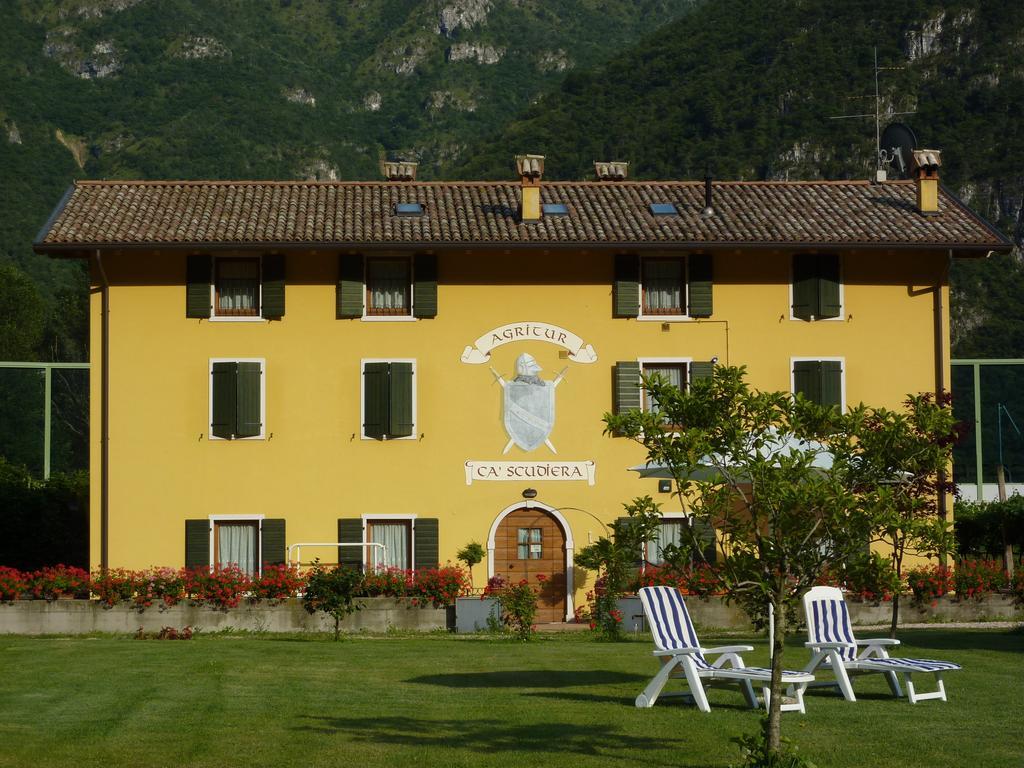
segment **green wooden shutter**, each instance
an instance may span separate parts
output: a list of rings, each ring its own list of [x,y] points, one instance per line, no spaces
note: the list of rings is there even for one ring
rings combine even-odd
[[[818,289],[819,282],[818,277],[817,256],[813,254],[796,254],[793,258],[793,277],[792,292],[793,298],[792,313],[794,317],[809,321],[812,316],[816,316],[819,310]]]
[[[389,380],[390,364],[386,362],[369,362],[364,365],[363,405],[364,411],[363,432],[366,437],[382,439],[390,433],[390,391]]]
[[[416,570],[437,568],[439,563],[439,522],[437,518],[416,518],[413,523],[414,533],[414,566]]]
[[[637,317],[640,309],[640,268],[639,256],[635,254],[616,254],[615,259],[615,276],[613,288],[613,317]]]
[[[715,364],[711,361],[692,361],[689,366],[689,382],[692,383],[699,381],[708,381],[712,379]]]
[[[413,435],[414,429],[413,399],[414,393],[413,388],[415,384],[413,376],[413,367],[411,363],[401,362],[390,363],[390,374],[389,415],[390,425],[388,437],[404,437]]]
[[[211,314],[212,257],[208,255],[189,255],[187,259],[186,280],[186,318],[209,318]]]
[[[260,363],[252,362],[242,362],[237,364],[238,368],[237,377],[236,414],[237,412],[235,436],[240,438],[259,436],[262,431],[262,372]]]
[[[820,319],[839,317],[841,313],[840,296],[840,268],[838,255],[832,254],[818,256],[818,309],[816,317]]]
[[[842,365],[840,361],[820,361],[820,404],[824,405],[842,407]]]
[[[360,543],[364,542],[363,533],[363,522],[361,518],[343,518],[338,520],[338,543]],[[359,547],[345,546],[347,547],[338,547],[338,564],[358,569],[362,567],[363,557],[363,550]]]
[[[210,564],[210,530],[211,522],[207,519],[190,519],[185,521],[185,567],[190,569],[199,568],[208,568]]]
[[[793,382],[794,394],[801,394],[810,401],[817,403],[821,403],[821,361],[794,361],[793,366]]]
[[[213,436],[226,439],[233,439],[237,432],[237,384],[238,364],[234,362],[213,362],[212,367],[212,379],[211,390],[212,410],[210,430]]]
[[[339,255],[339,274],[336,293],[336,318],[357,318],[362,317],[365,297],[364,274],[364,264],[362,255]]]
[[[689,272],[688,291],[689,315],[695,317],[708,317],[712,315],[713,308],[712,269],[712,256],[708,254],[691,254],[689,258]]]
[[[265,318],[279,318],[285,315],[285,259],[283,254],[268,254],[263,256],[262,260],[261,315]]]
[[[414,260],[414,277],[413,316],[419,318],[435,318],[438,310],[437,295],[437,256],[432,254],[417,254]]]
[[[692,520],[692,533],[694,541],[700,549],[703,554],[706,561],[712,564],[716,562],[717,552],[715,531],[713,527],[705,521],[694,517]]]
[[[624,361],[615,363],[613,381],[613,404],[615,413],[624,413],[631,410],[640,410],[642,406],[642,388],[640,363],[633,361]]]
[[[286,527],[284,519],[263,519],[261,527],[261,562],[265,565],[281,565],[287,561]]]

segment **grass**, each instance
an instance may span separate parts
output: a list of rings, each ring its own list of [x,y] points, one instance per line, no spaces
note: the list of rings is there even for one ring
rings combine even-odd
[[[300,636],[221,634],[184,641],[138,641],[122,637],[52,638],[0,636],[0,766],[337,766],[588,766],[621,765],[712,767],[739,762],[738,749],[729,739],[758,728],[759,714],[745,709],[737,689],[712,690],[710,715],[671,700],[641,712],[632,701],[654,671],[649,642],[601,643],[582,636],[547,636],[530,643],[476,636],[361,636],[338,642]],[[880,675],[858,679],[856,705],[823,691],[809,693],[807,715],[785,714],[782,729],[819,768],[942,765],[1019,766],[1024,749],[1018,702],[1024,671],[1024,635],[1019,631],[905,631],[905,654],[961,661],[965,671],[948,675],[949,703],[931,701],[912,706],[891,698]],[[790,668],[802,664],[807,654],[797,642],[788,652]],[[764,642],[755,639],[749,663],[765,664]]]

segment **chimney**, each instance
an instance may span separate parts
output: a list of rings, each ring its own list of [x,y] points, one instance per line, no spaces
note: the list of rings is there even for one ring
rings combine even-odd
[[[708,218],[714,216],[712,184],[713,180],[709,169],[704,177],[704,208],[701,214],[702,218]]]
[[[521,179],[521,221],[538,221],[541,217],[540,194],[540,180],[543,174],[545,157],[541,155],[517,155],[515,158],[517,171]]]
[[[620,161],[612,161],[610,162],[594,162],[595,173],[598,180],[603,181],[621,181],[627,178],[629,162]]]
[[[939,214],[938,199],[938,187],[939,177],[938,170],[941,165],[941,154],[939,150],[923,149],[913,151],[914,169],[914,176],[916,181],[917,203],[919,211],[925,215],[935,215]]]
[[[382,164],[382,172],[385,178],[389,181],[415,181],[418,163],[414,162],[396,161],[384,161]]]

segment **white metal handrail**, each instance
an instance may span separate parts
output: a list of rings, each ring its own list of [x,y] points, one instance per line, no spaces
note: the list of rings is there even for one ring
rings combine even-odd
[[[371,542],[357,542],[353,543],[337,542],[305,542],[289,545],[287,549],[287,562],[289,566],[293,565],[301,565],[301,546],[314,547],[318,546],[323,547],[371,547],[380,549],[380,559],[386,562],[386,548],[384,544]],[[376,568],[378,561],[377,557],[374,557],[374,566]],[[293,561],[293,549],[295,556]]]

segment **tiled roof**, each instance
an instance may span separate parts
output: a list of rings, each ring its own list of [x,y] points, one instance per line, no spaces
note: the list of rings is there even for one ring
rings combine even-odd
[[[535,223],[518,220],[520,186],[514,182],[128,182],[78,182],[41,233],[35,248],[42,252],[111,245],[353,245],[651,245],[694,244],[867,245],[966,247],[1009,249],[1009,241],[944,189],[939,197],[939,215],[926,216],[917,212],[914,182],[714,182],[713,191],[714,216],[703,217],[704,187],[703,182],[542,182],[541,202],[567,204],[569,216],[549,216]],[[396,202],[418,202],[424,205],[423,217],[394,216]],[[679,215],[653,216],[649,205],[674,202]]]

